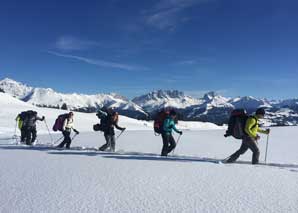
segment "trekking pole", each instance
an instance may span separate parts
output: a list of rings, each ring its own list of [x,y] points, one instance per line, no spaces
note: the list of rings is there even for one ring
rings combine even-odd
[[[53,139],[48,126],[45,118],[44,120],[45,124],[48,131],[49,135],[51,139],[51,143],[53,143]]]
[[[17,133],[16,133],[17,131],[17,127],[18,123],[16,119],[15,129],[13,138],[14,136],[15,138],[16,144],[18,144],[17,137]]]
[[[176,145],[176,146],[173,151],[172,154],[173,156],[175,154],[175,150],[180,140],[181,136],[180,134],[177,140]]]
[[[116,138],[116,140],[118,140],[120,136],[124,133],[125,130],[121,131],[121,132]]]
[[[78,134],[76,133],[71,139],[72,142]]]
[[[267,136],[266,146],[265,159],[265,165],[267,162],[267,155],[268,147],[269,137],[269,133]]]
[[[55,145],[56,144],[65,136],[62,136],[53,143],[52,144],[54,147]]]

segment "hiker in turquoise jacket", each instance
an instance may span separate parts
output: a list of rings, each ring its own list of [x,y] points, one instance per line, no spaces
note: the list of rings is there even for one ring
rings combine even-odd
[[[161,154],[161,156],[166,156],[176,147],[176,143],[174,137],[172,136],[172,132],[173,130],[179,134],[182,135],[182,131],[178,130],[175,125],[175,119],[177,115],[175,111],[173,110],[172,110],[167,118],[164,120],[163,127],[162,137],[163,141],[163,146]]]

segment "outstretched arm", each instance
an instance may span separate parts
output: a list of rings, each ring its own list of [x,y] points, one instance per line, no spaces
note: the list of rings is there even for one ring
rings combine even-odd
[[[114,124],[117,129],[121,131],[123,131],[127,128],[124,128],[117,125],[119,124],[116,123]]]
[[[177,129],[174,121],[172,121],[171,124],[172,128],[176,133],[181,134],[182,134],[182,131],[181,131]]]
[[[260,128],[259,127],[257,131],[260,133],[267,134],[271,133],[270,132],[270,129],[265,130]]]
[[[38,116],[37,115],[36,120],[43,121],[44,121],[45,117],[43,115],[41,118]]]

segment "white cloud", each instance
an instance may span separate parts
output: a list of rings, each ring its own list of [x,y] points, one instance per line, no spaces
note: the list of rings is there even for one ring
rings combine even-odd
[[[98,42],[86,40],[82,40],[74,37],[72,36],[63,36],[59,38],[58,38],[55,44],[56,49],[58,49],[62,51],[82,50],[90,49],[91,48],[100,46],[102,45]]]
[[[102,60],[92,59],[84,57],[72,55],[67,54],[63,54],[52,51],[48,51],[48,53],[56,56],[73,59],[79,61],[89,64],[90,64],[102,67],[115,68],[119,69],[132,71],[133,70],[147,70],[148,68],[143,67],[139,66],[135,66],[124,64],[112,62]]]
[[[174,63],[174,65],[191,65],[202,64],[211,63],[215,62],[215,59],[210,57],[200,57],[200,58],[185,60],[179,61]]]
[[[175,29],[177,25],[186,21],[190,19],[182,15],[182,11],[195,5],[200,4],[211,1],[212,0],[161,0],[161,1],[152,7],[154,8],[150,10],[145,12],[148,15],[145,15],[145,21],[147,25],[157,28],[161,30],[165,30],[169,29],[171,30]]]
[[[183,60],[185,61],[180,61],[175,63],[175,64],[180,65],[193,65],[198,63],[198,61],[196,60]]]

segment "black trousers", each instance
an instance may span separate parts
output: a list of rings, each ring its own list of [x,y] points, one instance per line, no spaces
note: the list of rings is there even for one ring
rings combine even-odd
[[[21,131],[21,142],[24,143],[25,143],[26,136],[26,132],[24,128],[22,128]]]
[[[104,135],[106,142],[106,143],[99,148],[100,151],[104,151],[108,149],[109,147],[112,152],[115,152],[115,144],[116,142],[115,135],[107,134]]]
[[[260,152],[258,147],[257,144],[256,140],[248,136],[244,136],[243,140],[242,141],[241,147],[233,154],[228,158],[227,162],[230,163],[235,162],[239,157],[239,156],[243,154],[249,149],[253,152],[252,159],[252,164],[257,164],[259,161]]]
[[[166,156],[176,147],[176,143],[174,137],[173,138],[172,134],[162,134],[163,145],[161,153],[161,156]]]
[[[26,145],[32,145],[32,143],[34,143],[36,139],[37,135],[36,127],[23,127],[21,131],[21,140],[22,142],[26,142]]]
[[[62,133],[64,137],[64,139],[58,146],[59,148],[63,148],[66,143],[66,148],[69,149],[71,144],[71,138],[70,136],[71,132],[69,131],[63,131]]]

